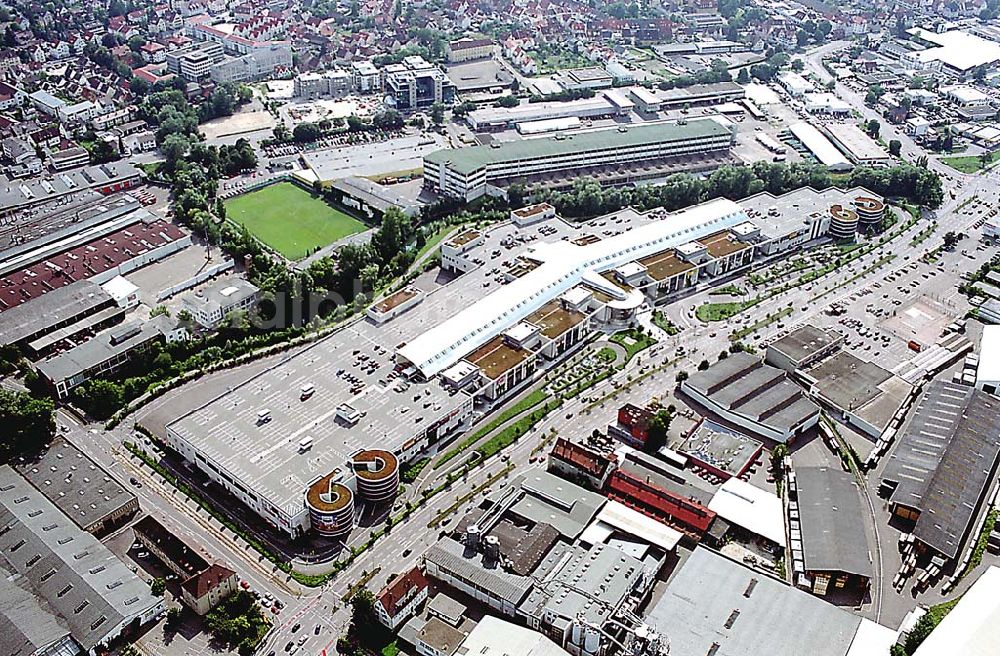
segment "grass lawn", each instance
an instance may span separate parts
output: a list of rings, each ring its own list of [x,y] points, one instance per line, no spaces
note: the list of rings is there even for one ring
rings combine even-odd
[[[975,173],[983,168],[979,155],[973,156],[964,156],[942,157],[941,161],[959,171],[965,173]],[[990,153],[989,164],[996,162],[1000,156],[1000,151]]]
[[[455,457],[459,455],[504,423],[519,414],[537,406],[549,398],[549,394],[544,389],[537,389],[526,395],[516,403],[502,411],[493,419],[448,451],[444,453],[438,461],[434,464],[433,468],[438,469]]]
[[[231,199],[225,202],[227,218],[244,226],[260,240],[290,260],[300,260],[316,249],[330,244],[345,237],[366,230],[365,224],[328,204],[322,199],[290,182],[282,182]]]
[[[609,340],[623,347],[626,352],[625,360],[627,364],[635,355],[656,343],[658,341],[647,334],[631,329],[613,334]]]
[[[746,302],[718,303],[705,303],[697,307],[696,312],[696,317],[703,322],[723,321],[728,319],[756,304],[756,300]]]

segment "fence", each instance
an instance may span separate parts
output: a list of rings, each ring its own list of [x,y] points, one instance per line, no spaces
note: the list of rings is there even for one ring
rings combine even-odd
[[[234,268],[235,262],[231,259],[222,263],[215,265],[180,283],[162,290],[157,295],[156,302],[161,302],[181,292],[191,288],[223,272]]]

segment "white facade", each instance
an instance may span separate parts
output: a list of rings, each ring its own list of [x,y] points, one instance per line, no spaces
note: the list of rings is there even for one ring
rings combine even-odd
[[[979,364],[976,376],[976,388],[991,394],[1000,395],[1000,326],[985,326],[981,337],[979,353]]]

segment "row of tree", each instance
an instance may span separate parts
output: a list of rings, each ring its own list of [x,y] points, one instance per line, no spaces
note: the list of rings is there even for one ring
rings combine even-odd
[[[705,178],[682,173],[671,176],[662,185],[646,185],[638,187],[603,187],[593,179],[579,179],[569,191],[543,191],[536,198],[552,203],[562,215],[572,217],[589,217],[612,212],[629,205],[643,211],[659,207],[676,210],[720,197],[737,200],[765,191],[777,196],[806,186],[821,190],[833,186],[833,178],[825,167],[819,165],[774,163],[759,161],[752,165],[723,166]],[[848,187],[863,186],[878,194],[889,197],[901,197],[919,205],[937,209],[944,200],[939,177],[928,169],[907,164],[902,164],[891,168],[857,167],[843,183]],[[523,188],[515,187],[509,190],[513,205],[526,200]]]

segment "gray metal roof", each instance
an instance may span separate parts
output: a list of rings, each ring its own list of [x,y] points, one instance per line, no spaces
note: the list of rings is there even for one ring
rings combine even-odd
[[[395,207],[408,214],[412,213],[419,208],[419,204],[404,196],[396,193],[391,188],[358,176],[348,176],[348,177],[330,182],[331,187],[363,201],[368,205],[384,212],[390,208]]]
[[[538,582],[519,607],[519,612],[532,617],[560,618],[564,621],[570,621],[577,617],[599,626],[611,618],[633,591],[652,584],[656,565],[645,563],[613,547],[600,543],[588,549],[558,542],[531,576]]]
[[[29,462],[18,464],[15,469],[47,498],[58,507],[79,527],[86,530],[127,506],[136,502],[136,497],[90,458],[62,437],[57,437],[44,452]]]
[[[164,601],[151,594],[149,588],[119,559],[93,536],[72,524],[65,515],[8,465],[0,467],[0,573],[15,580],[22,577],[42,604],[64,621],[74,639],[87,651],[100,644],[123,623],[152,614]]]
[[[1000,399],[971,387],[936,380],[928,385],[882,475],[883,480],[899,483],[891,496],[891,502],[918,509],[922,512],[914,527],[914,536],[951,559],[957,556],[995,472],[1000,451]]]
[[[805,569],[811,571],[844,572],[872,578],[872,568],[868,542],[863,523],[864,512],[862,508],[857,487],[851,474],[828,467],[804,467],[795,469],[799,506]]]
[[[757,572],[704,547],[698,547],[679,568],[660,599],[648,611],[645,622],[670,640],[671,654],[686,656],[832,656],[845,656],[856,634],[861,618],[764,574]]]
[[[472,584],[491,595],[515,604],[520,602],[532,588],[533,582],[530,577],[516,575],[505,571],[495,564],[485,565],[483,553],[472,550],[466,550],[465,546],[449,538],[444,538],[429,548],[425,555],[425,560],[435,564],[442,570],[449,572],[454,576]]]
[[[58,288],[0,313],[0,340],[4,344],[13,344],[65,321],[112,302],[112,297],[98,285],[88,280],[80,280]]]
[[[65,645],[73,647],[65,653],[75,654],[78,650],[73,644],[68,629],[61,625],[58,619],[46,610],[32,592],[20,586],[28,583],[22,579],[19,580],[20,585],[4,577],[0,577],[0,654],[7,656],[30,656],[41,653],[53,653],[59,647]]]
[[[519,484],[524,496],[513,505],[511,512],[534,522],[549,524],[567,538],[573,539],[579,536],[604,504],[607,500],[602,495],[592,492],[545,471],[541,471],[527,476],[513,484]]]
[[[175,321],[166,315],[159,315],[146,321],[136,321],[121,325],[104,332],[69,350],[37,363],[38,372],[55,383],[70,379],[115,357],[127,353],[140,345],[169,333]]]
[[[695,372],[684,384],[706,397],[719,407],[748,418],[765,426],[784,431],[796,426],[809,417],[819,412],[819,407],[807,398],[801,388],[790,381],[784,371],[763,363],[758,357],[745,353],[735,353],[713,365],[704,371]]]

